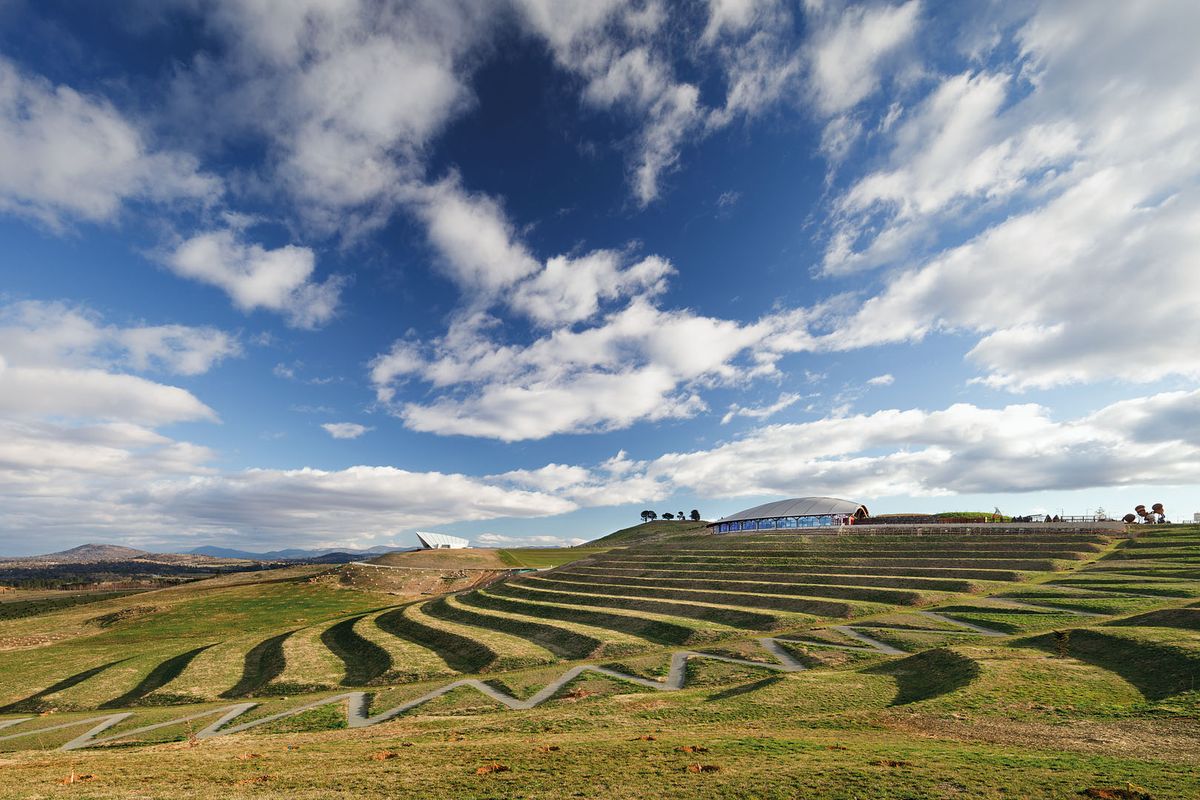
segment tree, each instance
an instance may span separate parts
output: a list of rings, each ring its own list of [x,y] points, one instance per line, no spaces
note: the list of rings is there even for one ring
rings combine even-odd
[[[643,510],[640,515],[643,522],[648,522],[657,519],[657,513],[651,510]]]
[[[684,520],[685,518],[684,512],[680,511],[679,510],[676,514],[676,518],[680,520]]]
[[[701,517],[700,513],[697,509],[693,509],[690,513],[691,520],[696,521],[700,521]]]
[[[670,512],[666,512],[661,515],[664,520],[670,520],[674,519],[674,515]]]

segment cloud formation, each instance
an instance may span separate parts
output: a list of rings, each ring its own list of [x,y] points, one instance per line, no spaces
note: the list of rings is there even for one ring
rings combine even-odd
[[[337,423],[324,423],[320,426],[334,439],[355,439],[372,430],[372,428],[357,423],[343,422]]]
[[[224,229],[195,235],[180,243],[165,259],[166,265],[178,275],[221,288],[228,294],[236,307],[247,313],[259,308],[282,313],[291,327],[310,329],[324,325],[335,315],[345,278],[333,274],[321,282],[314,281],[315,255],[310,248],[291,245],[270,249],[245,241],[236,229]]]
[[[888,163],[856,180],[838,200],[822,269],[831,275],[885,267],[884,287],[822,339],[822,348],[855,349],[890,342],[914,342],[940,331],[965,331],[979,337],[967,357],[981,368],[985,385],[1016,391],[1114,379],[1144,383],[1170,376],[1200,377],[1200,260],[1200,229],[1193,223],[1200,211],[1200,106],[1194,100],[1200,69],[1192,43],[1200,31],[1200,21],[1180,3],[1129,3],[1116,17],[1091,4],[1039,6],[1011,37],[1021,56],[1016,62],[941,77],[926,97],[892,128]]]
[[[201,204],[214,201],[222,191],[221,181],[200,171],[196,158],[183,153],[155,149],[140,130],[107,101],[28,73],[0,56],[0,211],[32,218],[53,229],[61,229],[70,221],[111,222],[126,201],[167,201],[188,200]]]

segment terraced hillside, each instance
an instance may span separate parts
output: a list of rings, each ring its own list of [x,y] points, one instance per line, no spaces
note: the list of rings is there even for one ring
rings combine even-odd
[[[234,577],[0,623],[0,685],[5,705],[0,749],[173,741],[201,729],[204,736],[415,724],[439,728],[537,706],[538,720],[564,719],[569,704],[582,714],[567,730],[598,714],[618,725],[646,724],[650,710],[658,723],[710,731],[741,717],[768,726],[865,724],[946,733],[946,720],[971,715],[991,737],[1020,738],[1022,729],[1077,718],[1096,726],[1170,722],[1175,750],[1200,755],[1199,740],[1177,732],[1200,706],[1200,528],[1139,529],[1137,539],[1106,532],[963,532],[910,536],[892,534],[675,536],[599,551],[555,569],[518,575],[457,594],[401,599],[300,570],[269,583]],[[672,699],[631,706],[604,700],[647,691]],[[142,708],[132,717],[97,717],[95,709]],[[794,708],[808,708],[802,719],[785,715]],[[53,709],[51,717],[20,720]]]
[[[281,579],[230,585],[228,581],[138,595],[136,602],[119,599],[0,625],[0,640],[7,643],[0,686],[3,709],[14,712],[146,706],[399,684],[462,674],[494,673],[581,659],[623,658],[666,648],[697,647],[777,633],[792,651],[815,665],[830,656],[810,653],[830,636],[848,646],[865,644],[884,654],[961,641],[965,630],[981,635],[1039,630],[1077,620],[1080,609],[1059,596],[1078,590],[1030,584],[1058,573],[1080,582],[1079,569],[1114,544],[1105,535],[1056,533],[1044,536],[957,534],[925,536],[780,534],[713,537],[688,530],[664,532],[661,523],[647,527],[649,543],[622,533],[630,547],[579,552],[589,556],[555,569],[518,576],[459,594],[397,603],[394,596],[363,590],[345,578],[362,574],[365,567],[349,565],[332,572],[343,580],[302,570]],[[442,575],[446,590],[502,575],[489,551],[468,552],[469,567]],[[371,573],[420,574],[424,592],[440,582],[419,553],[384,560]],[[1141,607],[1152,601],[1108,598],[1108,608]],[[1144,572],[1148,567],[1123,549],[1124,563]],[[456,565],[449,551],[436,555],[443,569]],[[1106,602],[1091,596],[1083,605]]]
[[[118,745],[213,737],[287,768],[245,765],[231,781],[228,748],[172,751],[193,779],[172,794],[201,797],[265,783],[272,791],[303,795],[313,769],[360,775],[355,795],[490,796],[503,791],[473,775],[477,763],[509,766],[508,791],[551,798],[568,786],[594,787],[595,771],[620,760],[623,782],[606,793],[631,797],[689,794],[733,792],[751,778],[764,796],[831,795],[850,785],[874,796],[1037,796],[1075,796],[1087,788],[1150,786],[1154,797],[1188,797],[1200,792],[1197,705],[1200,529],[1148,529],[1132,540],[1101,533],[1023,535],[682,537],[626,547],[450,596],[406,600],[300,570],[268,584],[246,575],[6,622],[0,673],[11,706],[0,720],[0,746],[25,785],[58,783],[59,761],[26,759],[19,751],[64,746],[95,748],[84,763],[101,777],[85,788],[95,796],[124,796],[138,786],[140,761]],[[412,747],[382,773],[365,753],[398,738]],[[700,751],[700,765],[722,770],[716,777],[688,777]],[[557,742],[530,749],[530,735]],[[548,763],[557,748],[573,755]]]

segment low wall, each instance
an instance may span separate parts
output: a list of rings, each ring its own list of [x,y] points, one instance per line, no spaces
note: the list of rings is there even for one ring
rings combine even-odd
[[[904,535],[919,536],[924,534],[995,535],[1020,535],[1033,537],[1040,533],[1064,532],[1081,533],[1093,532],[1111,536],[1137,536],[1139,526],[1131,526],[1119,521],[1111,522],[1003,523],[891,524],[866,524],[817,528],[805,528],[731,532],[715,534],[721,536],[786,534],[821,535]]]

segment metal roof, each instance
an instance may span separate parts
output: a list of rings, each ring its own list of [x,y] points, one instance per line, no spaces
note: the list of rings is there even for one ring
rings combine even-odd
[[[427,548],[434,549],[439,547],[462,548],[468,547],[469,543],[468,539],[432,532],[427,532],[417,531],[416,535],[423,546]]]
[[[852,515],[859,509],[864,508],[862,504],[842,499],[827,497],[803,497],[771,502],[750,508],[729,516],[720,518],[719,522],[751,520],[779,517],[833,515],[841,514]]]

